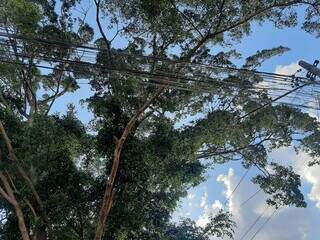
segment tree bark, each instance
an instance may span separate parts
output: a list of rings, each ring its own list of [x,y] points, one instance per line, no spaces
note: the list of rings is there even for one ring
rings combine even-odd
[[[50,226],[46,213],[44,206],[40,197],[36,190],[34,185],[32,181],[26,172],[20,164],[14,152],[14,150],[12,146],[11,141],[6,132],[1,120],[0,121],[0,133],[2,136],[6,144],[9,154],[9,158],[13,161],[17,168],[18,172],[23,179],[24,179],[31,191],[39,207],[42,217],[47,226],[49,232]]]
[[[111,209],[114,195],[114,185],[118,170],[120,162],[120,158],[123,147],[124,144],[131,132],[134,127],[139,120],[144,115],[144,111],[148,108],[153,101],[161,95],[166,88],[165,86],[158,89],[145,103],[137,112],[131,119],[126,126],[124,130],[120,139],[117,139],[115,148],[114,153],[113,163],[110,176],[108,178],[106,187],[103,199],[95,234],[95,240],[101,240],[105,229],[106,221]]]
[[[29,234],[26,227],[24,219],[24,216],[22,211],[18,203],[15,207],[15,209],[16,215],[18,219],[18,223],[21,234],[22,239],[25,240],[30,240]]]
[[[7,178],[3,173],[4,172],[0,171],[0,178],[5,190],[0,187],[0,194],[14,207],[16,215],[18,222],[18,226],[23,240],[30,240],[29,234],[27,229],[26,226],[23,213],[21,208],[17,200],[14,195],[12,187],[11,187]]]

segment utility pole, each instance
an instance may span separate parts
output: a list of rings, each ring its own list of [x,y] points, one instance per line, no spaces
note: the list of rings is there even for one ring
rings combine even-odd
[[[308,72],[306,76],[308,78],[311,80],[315,80],[316,77],[320,77],[320,69],[316,66],[320,63],[318,62],[320,61],[316,60],[313,65],[306,62],[302,60],[301,59],[298,63],[301,67],[307,70]]]

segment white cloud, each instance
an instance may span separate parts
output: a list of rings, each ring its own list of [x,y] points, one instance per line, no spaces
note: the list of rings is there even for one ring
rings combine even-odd
[[[308,183],[311,184],[311,190],[308,195],[309,199],[315,202],[317,208],[320,208],[320,166],[318,165],[310,167],[307,166],[307,162],[311,161],[311,157],[309,156],[305,153],[301,153],[297,155],[295,155],[296,160],[295,162],[294,169],[300,174],[303,181]],[[290,153],[289,151],[288,149],[288,153]]]
[[[258,87],[266,89],[268,89],[268,91],[270,95],[279,94],[279,90],[275,90],[278,89],[287,89],[288,91],[292,89],[290,85],[286,85],[282,83],[284,82],[278,81],[272,81],[264,80],[266,81],[259,82],[257,86]],[[280,65],[276,66],[274,73],[278,74],[287,75],[292,75],[296,73],[298,69],[302,68],[297,64],[299,63],[292,63],[288,65]]]
[[[220,201],[216,200],[215,200],[213,204],[211,206],[209,205],[204,206],[204,212],[203,214],[199,216],[198,220],[196,222],[197,225],[203,227],[205,227],[206,224],[209,223],[210,216],[215,216],[223,207],[222,203]]]
[[[298,70],[302,68],[297,64],[299,63],[292,63],[288,65],[280,65],[276,66],[275,74],[276,72],[276,74],[291,75],[296,73],[297,71]]]
[[[193,200],[195,198],[195,194],[193,193],[188,193],[187,197],[189,200]]]
[[[245,179],[235,193],[231,195],[230,194],[239,181],[240,177],[236,175],[234,170],[230,169],[226,175],[220,175],[217,180],[225,185],[226,191],[224,192],[225,196],[229,198],[229,211],[232,213],[237,224],[235,239],[240,239],[241,237],[259,216],[262,215],[260,219],[252,229],[243,239],[249,239],[274,211],[272,207],[267,207],[265,203],[266,195],[262,192],[257,195],[250,201],[243,205],[242,203],[256,192],[258,188],[253,184],[251,182],[249,178]],[[271,240],[275,239],[288,240],[296,239],[300,240],[307,239],[307,240],[316,239],[313,232],[320,228],[319,219],[317,219],[319,212],[312,204],[306,209],[300,209],[292,207],[283,208],[277,211],[270,221],[264,227],[254,239],[265,240]],[[312,196],[318,196],[317,194],[313,194]],[[318,187],[315,192],[318,193]]]
[[[224,193],[228,199],[229,199],[232,193],[231,184],[232,186],[232,180],[235,175],[234,170],[231,168],[229,168],[228,173],[227,175],[220,174],[217,178],[217,181],[220,182],[224,183],[226,187],[226,191]]]
[[[288,240],[296,239],[299,240],[317,240],[319,235],[320,223],[320,166],[312,167],[307,167],[307,162],[311,159],[307,154],[301,153],[297,155],[292,148],[281,148],[271,153],[271,160],[287,166],[292,165],[295,171],[301,175],[302,182],[304,186],[303,190],[306,195],[306,200],[308,200],[308,206],[306,209],[300,208],[288,207],[280,209],[263,228],[255,238],[255,240],[271,240],[275,239]],[[237,225],[234,239],[241,239],[241,237],[261,214],[262,215],[259,221],[243,239],[249,240],[259,228],[267,219],[273,211],[273,207],[266,207],[265,201],[267,197],[262,191],[244,205],[243,203],[258,190],[258,186],[254,185],[251,181],[249,175],[254,172],[251,171],[234,193],[231,194],[244,172],[238,172],[231,168],[224,174],[220,174],[217,178],[217,182],[223,185],[224,189],[223,194],[229,201],[226,207],[221,203],[224,201],[213,200],[207,190],[201,192],[199,196],[192,191],[186,199],[197,203],[198,214],[189,216],[193,218],[198,226],[204,226],[208,223],[210,215],[214,215],[221,209],[229,210],[233,214],[233,218]]]
[[[228,199],[228,208],[235,218],[236,222],[241,222],[245,219],[251,217],[247,215],[252,211],[246,212],[248,211],[243,211],[242,203],[257,190],[256,186],[252,184],[249,180],[245,181],[242,181],[242,183],[237,189],[234,193],[232,193],[235,188],[239,182],[240,177],[236,175],[234,170],[231,167],[226,175],[222,174],[218,176],[217,181],[224,184],[226,189],[224,192],[225,197]],[[255,197],[259,198],[259,201],[247,202],[250,204],[255,203],[255,206],[251,210],[260,212],[261,204],[265,204],[264,203],[262,196],[258,195]]]
[[[307,172],[304,176],[304,177],[308,182],[312,184],[312,188],[311,191],[308,196],[309,196],[310,200],[316,201],[316,205],[319,209],[320,207],[320,167],[318,166],[316,167],[314,167],[308,171]]]
[[[208,199],[208,193],[206,192],[204,192],[203,197],[202,195],[201,200],[200,207],[203,208],[206,206]]]
[[[320,98],[315,96],[313,100],[310,101],[306,104],[304,104],[310,108],[308,109],[304,109],[305,113],[306,111],[310,116],[315,118],[319,121],[320,119],[319,110],[318,110],[320,106]]]
[[[311,186],[311,190],[307,196],[310,200],[315,202],[317,208],[320,208],[320,166],[316,165],[311,167],[308,166],[308,162],[312,160],[308,154],[301,152],[298,154],[291,148],[282,148],[273,152],[271,155],[274,160],[275,161],[283,165],[289,166],[290,164],[293,168],[301,177],[302,183],[303,185],[310,184]]]

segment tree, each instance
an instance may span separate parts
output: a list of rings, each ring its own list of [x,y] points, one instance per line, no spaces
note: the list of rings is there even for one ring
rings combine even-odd
[[[0,119],[11,142],[11,150],[3,137],[0,144],[2,154],[1,167],[1,210],[6,216],[0,227],[0,236],[4,239],[20,239],[20,234],[26,239],[124,239],[207,239],[211,236],[231,237],[235,226],[228,213],[219,212],[204,229],[187,219],[178,224],[170,223],[170,217],[189,188],[204,181],[207,168],[235,160],[240,160],[245,168],[257,168],[261,173],[252,180],[271,196],[268,204],[304,207],[305,203],[301,193],[299,176],[290,169],[268,162],[268,152],[279,147],[293,145],[312,154],[314,164],[318,162],[318,124],[316,120],[297,109],[284,105],[264,105],[271,100],[266,90],[257,91],[253,87],[264,79],[260,76],[251,72],[271,57],[284,53],[289,50],[282,46],[260,51],[246,59],[242,67],[246,72],[203,67],[202,63],[234,68],[233,59],[242,57],[231,45],[250,32],[252,21],[273,21],[276,27],[294,27],[297,23],[295,10],[299,5],[308,8],[304,29],[317,34],[319,4],[315,1],[180,1],[127,1],[95,0],[96,20],[101,37],[94,42],[99,49],[95,65],[81,64],[76,46],[93,41],[94,31],[83,18],[75,20],[73,8],[82,2],[65,0],[56,5],[53,1],[6,0],[0,9],[1,15],[0,23],[10,38],[0,45],[5,61],[0,64]],[[88,78],[95,95],[86,100],[95,115],[91,129],[87,129],[76,116],[72,106],[65,115],[52,114],[50,110],[56,99],[78,88],[77,79]],[[117,30],[129,43],[121,49],[115,49],[104,31],[107,27],[101,20],[105,16],[110,28],[123,27]],[[215,54],[210,51],[212,45],[229,49]],[[183,127],[184,118],[198,116],[195,121]],[[53,69],[44,72],[38,65],[47,62]],[[263,106],[263,111],[253,111]],[[24,227],[17,230],[23,222]],[[96,132],[90,135],[89,130]]]
[[[79,55],[75,54],[75,50],[68,43],[84,44],[92,40],[93,34],[93,30],[85,23],[80,19],[74,20],[71,15],[70,10],[77,2],[65,0],[61,2],[60,15],[54,11],[55,5],[54,1],[5,0],[0,9],[1,15],[0,26],[7,34],[7,39],[2,39],[1,50],[3,58],[7,61],[1,63],[1,96],[3,104],[8,108],[25,118],[30,120],[34,114],[41,113],[48,114],[52,106],[56,99],[68,92],[72,92],[79,88],[77,81],[81,76],[67,72],[75,67],[65,62],[55,64],[51,59],[60,58],[68,58],[73,57],[79,60]],[[53,70],[48,72],[37,67],[41,62],[44,57],[51,65]],[[51,45],[46,41],[63,42],[63,48],[58,45]],[[25,41],[35,36],[42,41]],[[17,34],[23,36],[22,38],[16,38]],[[79,26],[76,30],[74,25]]]
[[[66,131],[59,122],[65,120],[55,116],[47,117],[55,100],[59,97],[78,88],[76,80],[79,76],[73,75],[63,70],[73,67],[63,62],[57,65],[51,64],[53,71],[42,71],[37,66],[45,55],[47,59],[59,57],[70,57],[74,51],[67,43],[71,41],[82,44],[91,40],[93,32],[89,26],[80,20],[76,32],[73,26],[75,21],[70,14],[70,9],[76,2],[62,1],[60,15],[55,12],[55,2],[49,1],[6,0],[1,4],[0,11],[1,15],[0,22],[1,28],[7,35],[7,39],[1,38],[1,45],[2,59],[0,69],[1,82],[0,87],[1,108],[3,127],[1,132],[3,136],[7,132],[9,137],[2,146],[4,168],[2,174],[2,184],[7,186],[2,196],[11,195],[10,199],[15,201],[9,201],[16,210],[17,216],[11,213],[11,207],[6,204],[4,210],[8,217],[6,222],[3,226],[3,232],[8,234],[16,232],[16,217],[19,221],[19,227],[24,239],[29,239],[29,234],[36,239],[46,239],[46,235],[57,231],[52,228],[52,209],[56,210],[51,198],[57,193],[53,192],[47,192],[46,186],[49,190],[50,183],[58,183],[53,189],[59,186],[59,181],[54,181],[64,176],[72,176],[69,182],[77,183],[76,178],[82,177],[86,180],[86,174],[76,171],[75,164],[70,161],[80,156],[70,151],[73,146],[66,144],[73,136],[72,130],[62,143],[69,147],[66,151],[66,156],[54,149],[55,156],[49,156],[50,143],[48,127],[52,126],[52,137],[58,137],[53,134]],[[62,41],[66,43],[64,47],[51,46],[35,41],[25,41],[36,36],[46,43],[47,40]],[[57,161],[52,161],[56,168],[52,167],[53,175],[44,177],[44,174],[50,172],[47,168],[51,157]],[[61,169],[60,159],[66,160],[65,170],[70,172],[59,176]],[[70,127],[79,128],[77,121],[69,121]],[[59,212],[66,215],[55,216],[56,220],[67,215],[71,210],[64,209],[68,212]],[[64,190],[60,194],[66,194],[72,189],[66,190],[67,185],[63,185]],[[34,139],[33,146],[29,145],[30,139]],[[83,136],[85,132],[79,132],[78,137]],[[62,147],[55,142],[52,146]],[[11,147],[7,140],[14,142]],[[44,183],[38,180],[45,178]],[[78,195],[75,200],[82,199]],[[67,198],[64,205],[68,206]],[[57,236],[61,235],[58,228]],[[23,134],[28,138],[22,139]],[[24,38],[17,38],[18,34]],[[10,129],[11,126],[18,129]],[[15,233],[11,236],[19,236]],[[29,126],[25,123],[27,119]],[[12,126],[12,122],[17,125]]]
[[[131,62],[120,63],[118,55],[114,50],[115,58],[112,62],[112,51],[110,51],[110,43],[102,29],[99,17],[101,9],[112,19],[110,25],[119,23],[124,26],[121,33],[129,39],[129,44],[125,52],[133,57],[138,54],[144,54],[149,51],[154,60],[150,62],[141,61],[142,65],[138,66],[139,59],[135,59],[131,68],[140,71],[146,69],[150,72],[157,74],[165,72],[177,74],[188,74],[197,79],[207,78],[218,72],[213,70],[209,71],[200,67],[193,67],[187,62],[202,64],[206,63],[234,67],[231,60],[235,56],[240,56],[236,51],[224,52],[217,54],[211,54],[208,47],[209,43],[215,46],[229,46],[235,41],[240,41],[243,36],[250,33],[250,26],[253,21],[273,21],[276,27],[294,27],[297,23],[297,14],[293,9],[298,5],[304,5],[308,8],[305,25],[311,24],[316,27],[319,21],[316,16],[319,9],[318,3],[314,1],[276,1],[271,3],[267,1],[161,1],[156,3],[151,1],[132,1],[120,2],[116,1],[95,1],[97,9],[97,20],[102,37],[97,43],[103,41],[108,50],[108,55],[97,59],[107,66],[111,64],[127,67]],[[234,90],[231,83],[239,83],[244,86],[250,86],[262,80],[251,74],[230,74],[226,77],[220,77],[230,86],[216,86],[212,94],[188,93],[167,88],[169,81],[165,79],[157,80],[156,84],[161,85],[158,90],[150,94],[150,87],[137,88],[135,93],[129,85],[131,96],[139,96],[133,100],[125,89],[127,82],[132,82],[135,77],[107,72],[107,77],[101,76],[93,82],[98,94],[91,100],[96,104],[95,111],[99,117],[109,122],[109,116],[101,111],[101,104],[96,101],[112,102],[116,99],[122,99],[118,103],[121,107],[116,110],[127,119],[127,124],[119,123],[120,133],[114,135],[121,140],[116,142],[112,170],[108,179],[101,210],[95,240],[101,239],[105,223],[113,201],[116,177],[121,161],[120,155],[123,149],[124,143],[130,134],[134,134],[141,123],[148,120],[145,115],[153,115],[155,111],[162,116],[169,112],[174,113],[179,113],[183,116],[190,114],[195,114],[200,111],[215,98],[221,100],[218,106],[221,110],[209,112],[207,119],[201,121],[216,130],[212,131],[206,129],[204,134],[208,138],[201,141],[194,149],[201,150],[205,145],[205,153],[214,151],[217,156],[213,162],[226,162],[224,154],[229,152],[233,157],[235,153],[241,154],[247,167],[254,165],[267,175],[266,166],[266,150],[262,143],[273,138],[272,124],[276,121],[277,125],[282,124],[275,119],[280,118],[277,108],[270,108],[272,119],[260,126],[254,117],[246,119],[239,124],[246,128],[225,135],[224,129],[229,130],[241,116],[239,116],[270,100],[265,94],[259,94],[258,99],[253,99],[254,93],[242,88]],[[263,60],[287,50],[286,48],[281,47],[270,50],[259,51],[256,55],[249,57],[243,67],[250,70],[259,67]],[[287,133],[285,132],[272,139],[278,147],[292,143],[290,137],[283,140]],[[225,117],[224,121],[218,121],[220,125],[210,121],[213,117],[216,121],[216,116]],[[178,60],[180,64],[165,65],[171,59]],[[219,141],[215,141],[221,130],[224,134]],[[224,150],[231,145],[238,146],[229,150]],[[202,139],[198,129],[196,139]],[[277,193],[282,190],[273,188],[273,193]],[[220,148],[224,148],[222,152],[215,152]],[[145,96],[141,98],[141,89]],[[257,128],[249,126],[258,124]],[[247,150],[246,154],[239,150]],[[263,150],[258,155],[257,150]],[[169,51],[176,48],[176,52]],[[293,200],[289,203],[298,203]],[[118,88],[122,90],[119,95]],[[295,181],[298,186],[300,181]],[[130,98],[130,102],[125,101]]]
[[[167,232],[168,240],[208,240],[213,236],[218,237],[227,237],[232,238],[233,234],[232,230],[235,225],[234,222],[230,221],[230,217],[229,213],[224,213],[220,212],[214,217],[211,216],[209,223],[203,228],[195,225],[195,222],[189,219],[186,219],[179,224],[181,225],[174,225],[169,228]]]

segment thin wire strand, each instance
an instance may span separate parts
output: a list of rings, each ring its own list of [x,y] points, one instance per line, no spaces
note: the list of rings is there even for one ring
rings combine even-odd
[[[226,205],[231,197],[232,197],[243,181],[247,175],[250,169],[249,167],[247,170],[246,168],[246,170],[241,178],[235,187],[232,191],[230,195],[231,196],[227,196],[229,197],[225,200],[224,205]]]
[[[268,206],[266,206],[264,210],[255,220],[244,233],[239,239],[239,240],[243,240],[254,227],[264,215],[268,208]]]
[[[158,86],[167,86],[170,88],[178,89],[188,91],[195,91],[199,92],[200,91],[204,91],[208,92],[208,89],[199,88],[195,89],[190,88],[185,88],[173,85],[171,84],[176,84],[176,82],[172,82],[168,80],[163,81],[163,80],[158,81],[160,82],[154,83],[150,83],[142,81],[140,83],[147,84]],[[294,89],[290,91],[290,93],[286,93],[281,95],[275,95],[276,98],[259,107],[251,112],[246,115],[249,115],[257,111],[273,103],[274,103],[285,96],[289,95],[292,91],[293,92],[297,89]],[[43,65],[39,65],[35,64],[34,66],[41,68],[53,70],[62,70],[67,72],[84,74],[84,72],[54,67],[45,66]],[[9,63],[7,64],[24,65],[28,65],[25,63],[8,61],[0,59],[0,62]],[[289,105],[298,107],[314,109],[313,107],[309,106],[304,106],[300,104],[288,104]],[[245,117],[248,117],[245,115],[241,117],[237,120],[240,120]],[[287,104],[286,102],[281,102],[281,104]],[[160,80],[155,78],[154,78],[154,80]],[[305,87],[303,86],[298,89]],[[130,75],[129,73],[126,74]]]
[[[217,84],[233,86],[239,87],[238,86],[237,84],[241,84],[241,87],[252,87],[252,84],[247,86],[240,82],[238,83],[234,82],[218,81],[216,79],[209,77],[205,77],[201,75],[196,76],[194,77],[198,77],[201,79],[198,79],[187,77],[183,75],[176,74],[174,73],[168,74],[168,71],[164,72],[165,71],[158,70],[154,73],[138,69],[115,68],[110,68],[106,69],[106,67],[100,64],[82,61],[76,60],[78,61],[68,59],[64,59],[52,58],[44,56],[42,56],[37,58],[33,58],[34,60],[38,59],[38,61],[42,61],[44,60],[50,62],[48,63],[54,62],[66,64],[75,64],[79,65],[80,64],[89,67],[93,67],[103,71],[112,71],[129,72],[137,74],[145,75],[150,76],[157,76],[161,75],[161,77],[171,78],[176,80],[185,81],[190,81],[200,83],[211,84],[214,82]],[[30,58],[30,56],[23,54],[19,54],[18,57],[26,58]],[[255,86],[255,88],[265,89],[265,87],[261,87]]]
[[[262,225],[254,234],[250,239],[250,240],[254,240],[254,239],[265,226],[271,219],[275,214],[278,209],[276,208],[265,221]]]
[[[247,72],[259,74],[265,74],[271,76],[284,77],[289,78],[287,77],[292,77],[292,75],[288,75],[272,73],[260,71],[257,71],[249,69],[241,69],[233,67],[226,66],[212,65],[187,61],[167,59],[168,58],[162,58],[153,56],[149,56],[134,54],[128,54],[121,52],[123,53],[116,53],[115,56],[131,56],[129,57],[135,56],[139,58],[159,60],[160,61],[173,63],[178,64],[184,64],[196,66],[200,66],[208,68],[223,69],[233,71]],[[0,36],[4,37],[17,39],[31,41],[38,42],[50,45],[54,45],[66,47],[72,47],[81,48],[99,51],[107,51],[107,49],[103,49],[95,47],[92,45],[87,44],[87,45],[76,44],[71,42],[56,41],[38,38],[32,38],[20,35],[14,34],[8,34],[5,32],[0,32]],[[307,78],[303,78],[303,79],[308,80]]]
[[[248,198],[240,204],[240,207],[244,206],[244,205],[254,198],[256,196],[263,190],[261,188],[259,189]]]
[[[152,73],[147,72],[138,70],[127,69],[121,70],[116,69],[112,69],[108,71],[123,71],[129,73],[135,74],[139,74],[143,76],[146,75],[150,78],[150,75],[156,77],[172,78],[180,80],[189,81],[199,82],[199,80],[196,80],[191,78],[187,78],[181,77],[177,75],[170,75],[166,74]],[[259,87],[253,86],[243,86],[247,89],[251,89],[268,90],[282,91],[286,91],[288,89],[278,88]],[[86,65],[94,67],[101,68],[101,66],[85,62],[71,61],[66,61],[68,62],[63,61],[63,63],[83,64]],[[215,82],[217,84],[225,85],[229,86],[228,85],[232,87],[239,87],[232,82],[216,81]],[[195,87],[201,87],[203,88],[197,90],[206,90],[204,89],[212,86],[206,85],[200,85],[198,86],[192,86]],[[208,84],[212,84],[214,82],[213,81],[200,81]],[[183,83],[179,82],[172,82],[172,84],[180,85]],[[189,85],[185,85],[184,87],[190,88],[190,83]],[[61,62],[60,60],[56,60],[56,61]],[[48,67],[46,68],[50,69],[52,68]],[[50,61],[53,59],[49,59]],[[68,70],[71,72],[73,71]],[[68,69],[63,69],[66,70]]]
[[[141,71],[132,70],[128,69],[123,69],[125,70],[110,70],[113,71],[123,71],[129,73],[145,75],[157,76],[159,75],[158,73],[152,74],[147,72]],[[173,77],[175,79],[191,81],[198,82],[200,81],[193,79],[189,78],[185,79],[184,77],[176,76],[177,75],[160,74],[160,77],[171,78]],[[237,87],[237,86],[232,83],[228,82],[218,81],[217,80],[215,84],[229,85]],[[71,63],[90,64],[90,66],[95,67],[101,68],[101,66],[97,65],[99,66],[90,63],[80,62],[72,62],[71,60]],[[246,90],[247,89],[251,88],[252,89],[258,89],[262,90],[267,89],[268,91],[268,88],[262,88],[250,86],[247,86]],[[206,85],[202,85],[201,86],[205,88],[202,88],[203,91],[206,88],[211,87],[213,86]],[[50,67],[48,67],[37,65],[39,67],[43,67],[49,69],[53,69]],[[171,83],[181,85],[182,83],[177,82],[173,82]],[[212,80],[209,84],[213,84]],[[278,90],[275,88],[271,90]],[[281,90],[287,90],[285,89],[278,89]],[[189,85],[186,87],[190,87],[190,85]],[[201,85],[195,86],[198,87]],[[207,84],[210,82],[206,82]],[[65,69],[63,70],[68,70],[66,69]]]

